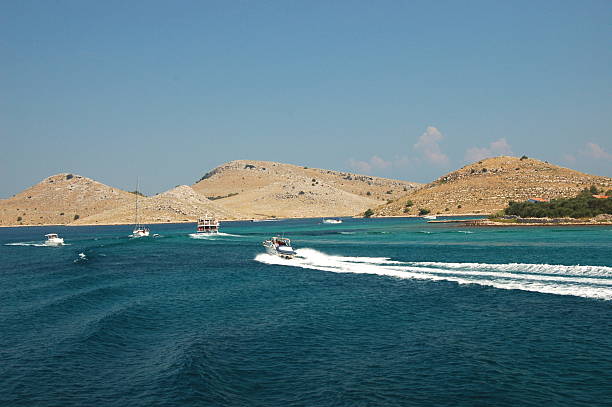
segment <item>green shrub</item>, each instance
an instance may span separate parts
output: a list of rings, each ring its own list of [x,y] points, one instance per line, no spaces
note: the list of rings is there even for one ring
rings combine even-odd
[[[73,219],[76,220],[77,220],[81,217],[77,214],[75,214]]]
[[[430,210],[425,208],[419,208],[419,212],[418,212],[420,216],[426,215],[430,213]]]
[[[524,155],[519,159],[521,160],[525,160],[529,158],[525,155]]]
[[[367,209],[364,213],[364,217],[366,218],[370,218],[374,213],[372,209]]]
[[[413,206],[413,201],[409,200],[408,200],[405,205],[405,206],[409,208]]]
[[[554,199],[549,202],[540,202],[536,203],[526,202],[518,202],[510,201],[507,208],[503,209],[506,215],[513,215],[521,217],[543,217],[558,218],[562,217],[581,218],[595,217],[600,214],[612,214],[612,198],[604,199],[593,198],[590,189],[585,189],[575,197]]]
[[[18,217],[17,218],[18,223],[19,222],[22,221],[22,217],[20,216]]]

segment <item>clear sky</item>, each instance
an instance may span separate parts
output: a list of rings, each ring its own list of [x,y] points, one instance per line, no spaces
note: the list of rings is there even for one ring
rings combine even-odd
[[[0,195],[6,198],[52,174],[71,171],[120,188],[133,190],[137,175],[146,194],[158,193],[180,184],[191,184],[211,168],[234,159],[268,160],[426,182],[476,159],[502,154],[526,155],[598,175],[612,176],[612,1],[238,1],[46,1],[3,0],[0,5]]]

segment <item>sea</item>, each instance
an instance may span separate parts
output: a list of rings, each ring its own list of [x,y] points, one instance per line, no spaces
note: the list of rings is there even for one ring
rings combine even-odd
[[[35,227],[0,228],[0,406],[539,406],[612,406],[612,227],[525,227],[479,228],[456,224],[431,224],[419,218],[363,219],[343,218],[341,224],[323,224],[321,219],[298,219],[261,222],[222,222],[219,236],[195,236],[195,223],[152,225],[150,238],[130,238],[131,226]],[[287,236],[300,257],[288,260],[265,254],[262,241],[272,236]],[[54,232],[66,239],[63,247],[44,246],[44,234]]]

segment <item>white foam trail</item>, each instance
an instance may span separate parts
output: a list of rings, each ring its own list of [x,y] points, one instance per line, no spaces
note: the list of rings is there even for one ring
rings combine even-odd
[[[71,244],[62,243],[60,244],[52,244],[54,245],[37,242],[17,242],[15,243],[7,243],[3,245],[8,246],[21,246],[42,247],[49,247],[66,246]]]
[[[558,274],[565,275],[607,277],[612,277],[612,267],[604,266],[575,265],[571,266],[563,265],[537,264],[516,263],[498,264],[476,263],[459,263],[437,262],[410,262],[409,265],[460,270],[481,270],[502,271],[526,273]]]
[[[406,263],[394,261],[387,258],[331,256],[312,249],[305,248],[296,250],[299,257],[290,260],[267,254],[258,254],[255,260],[263,263],[342,273],[372,274],[407,279],[416,279],[438,281],[449,281],[461,284],[474,284],[502,289],[517,290],[563,295],[570,295],[597,299],[612,300],[612,277],[612,267],[598,266],[559,266],[543,264],[502,264],[426,262]]]
[[[200,233],[202,234],[194,233],[189,234],[190,237],[194,239],[213,239],[217,237],[243,237],[245,236],[231,234],[220,232],[218,233],[210,234]]]

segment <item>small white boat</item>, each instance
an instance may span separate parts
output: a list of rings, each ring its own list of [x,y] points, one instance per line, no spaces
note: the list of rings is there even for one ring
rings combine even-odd
[[[199,219],[197,225],[197,234],[215,234],[219,233],[219,228],[220,224],[218,220],[207,213],[205,216]]]
[[[436,215],[426,215],[422,217],[425,219],[431,220],[435,220],[437,218]]]
[[[148,227],[140,224],[138,218],[138,203],[139,187],[139,183],[137,179],[137,187],[135,193],[136,198],[135,201],[135,221],[134,228],[132,233],[129,237],[135,238],[146,237],[150,236],[150,231]]]
[[[49,233],[51,234],[47,234],[44,236],[48,239],[45,241],[45,245],[52,246],[59,246],[64,244],[64,239],[59,237],[58,235],[54,233]]]
[[[290,259],[294,258],[297,254],[293,249],[291,245],[290,239],[286,238],[278,237],[273,237],[263,242],[263,246],[265,247],[268,254],[278,256],[285,259]]]
[[[324,219],[323,218],[322,223],[329,224],[341,224],[342,222],[342,220],[338,219]]]
[[[148,227],[140,225],[136,225],[134,229],[133,230],[132,235],[129,236],[131,237],[138,238],[143,237],[147,237],[150,235],[150,231]]]

